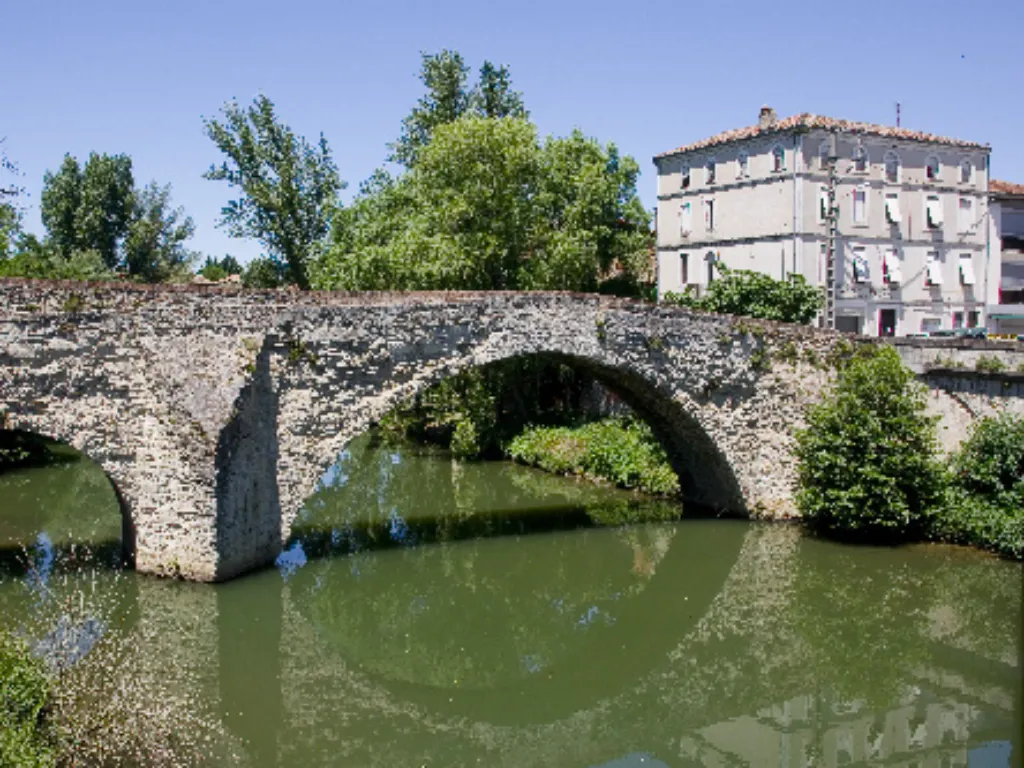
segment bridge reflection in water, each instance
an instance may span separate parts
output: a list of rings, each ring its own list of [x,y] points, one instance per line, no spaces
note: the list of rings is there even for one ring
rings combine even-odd
[[[465,465],[382,450],[339,469],[346,478],[309,503],[289,555],[275,568],[220,586],[174,583],[126,574],[111,586],[105,625],[126,638],[118,671],[141,701],[179,702],[205,730],[205,754],[237,754],[249,765],[545,765],[586,766],[771,765],[1020,765],[1021,744],[1021,566],[950,548],[849,548],[803,538],[793,527],[705,519],[587,528],[542,531],[545,516],[572,520],[572,509],[614,524],[639,513],[626,496],[585,497],[592,490],[508,465]],[[402,498],[424,499],[417,514],[397,514]],[[46,587],[58,603],[65,598],[52,572]],[[98,682],[97,696],[116,691],[116,678]],[[0,588],[3,615],[18,610]],[[447,516],[432,513],[427,498],[446,506]],[[358,518],[336,516],[339,508],[362,510]]]

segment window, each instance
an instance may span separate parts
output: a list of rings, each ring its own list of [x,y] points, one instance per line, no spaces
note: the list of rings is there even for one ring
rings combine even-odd
[[[901,220],[901,215],[899,201],[899,192],[890,192],[885,194],[886,218],[890,224],[900,224]]]
[[[778,173],[785,171],[785,152],[782,146],[776,145],[772,151],[772,168],[773,172]]]
[[[958,232],[963,233],[970,232],[974,226],[974,199],[966,197],[960,197],[958,205],[958,214],[957,218]]]
[[[902,282],[902,273],[900,259],[898,253],[895,249],[888,249],[883,254],[883,279],[888,284],[898,284]]]
[[[681,251],[679,255],[680,263],[680,287],[683,288],[689,283],[688,274],[688,254]]]
[[[941,318],[923,318],[921,322],[921,332],[927,333],[940,330],[941,326]]]
[[[705,255],[707,283],[709,285],[714,281],[714,268],[716,261],[716,257],[714,252],[710,251]]]
[[[819,170],[829,170],[829,155],[830,153],[829,140],[827,139],[819,145],[818,154]]]
[[[899,158],[895,151],[890,151],[885,154],[884,160],[885,172],[885,178],[888,183],[899,183],[900,179],[900,165]]]
[[[708,185],[716,183],[716,163],[714,158],[710,158],[705,165],[705,180]]]
[[[690,187],[691,179],[691,175],[690,168],[689,164],[684,164],[681,169],[681,189],[686,189]]]
[[[965,159],[960,162],[960,182],[963,184],[971,184],[973,181],[973,165],[970,159]]]
[[[828,221],[829,206],[828,193],[828,187],[825,185],[821,185],[819,189],[818,200],[818,221],[823,223]]]
[[[858,173],[865,173],[867,170],[868,159],[866,150],[863,145],[858,145],[854,148],[853,157],[854,171]]]
[[[930,286],[942,286],[941,264],[938,252],[932,251],[926,254],[926,284]]]
[[[962,329],[964,326],[964,312],[960,311],[954,311],[952,317],[952,329]]]
[[[853,224],[864,225],[867,223],[867,187],[856,187],[853,191]]]
[[[856,246],[852,248],[853,273],[854,281],[858,283],[866,283],[870,281],[868,262],[864,246]]]
[[[940,173],[940,166],[939,159],[935,156],[929,156],[926,161],[926,178],[931,181],[935,181],[939,179]]]
[[[976,284],[973,268],[972,254],[961,254],[959,260],[959,274],[961,284],[965,286],[972,286]]]
[[[737,173],[737,178],[745,178],[749,177],[749,156],[748,151],[740,151],[738,156]]]
[[[692,231],[692,205],[689,201],[681,205],[679,213],[679,222],[680,236],[684,238],[690,235]]]
[[[942,208],[940,198],[935,195],[931,195],[926,198],[926,223],[929,228],[940,229],[943,224]]]
[[[713,198],[709,198],[704,201],[705,229],[710,232],[714,230],[715,226],[715,202]]]
[[[968,311],[967,328],[975,328],[979,326],[980,316],[980,312],[976,310]]]

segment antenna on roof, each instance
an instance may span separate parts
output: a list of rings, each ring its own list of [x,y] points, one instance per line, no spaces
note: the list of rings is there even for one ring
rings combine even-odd
[[[901,104],[898,102],[896,102],[896,127],[900,127],[901,123]]]

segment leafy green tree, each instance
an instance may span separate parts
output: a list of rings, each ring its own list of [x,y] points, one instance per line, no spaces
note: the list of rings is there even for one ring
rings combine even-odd
[[[891,346],[877,349],[864,348],[841,368],[835,388],[821,403],[808,409],[806,428],[797,433],[796,454],[799,460],[797,503],[805,521],[816,530],[836,535],[893,540],[921,536],[944,492],[944,475],[936,458],[935,420],[925,414],[926,398],[924,390]]]
[[[0,764],[14,768],[39,768],[55,765],[57,734],[52,719],[53,694],[51,681],[41,660],[34,658],[22,640],[0,630]]]
[[[706,293],[698,297],[690,293],[668,293],[663,297],[663,301],[697,310],[794,323],[808,324],[815,318],[823,303],[824,297],[821,290],[809,284],[802,275],[792,274],[784,280],[778,280],[759,272],[748,270],[733,270],[716,261],[715,268],[719,276],[711,282]]]
[[[43,187],[41,195],[41,216],[43,225],[47,232],[47,240],[60,254],[66,257],[82,245],[83,240],[78,231],[79,211],[81,207],[83,176],[79,161],[74,157],[67,153],[59,170],[55,173],[48,171],[44,174]]]
[[[603,275],[626,274],[636,284],[646,279],[650,239],[649,220],[636,195],[637,164],[630,158],[620,158],[614,146],[605,147],[577,132],[565,139],[551,139],[540,145],[534,125],[520,118],[489,118],[467,115],[452,123],[438,126],[415,166],[396,180],[382,171],[374,175],[351,206],[336,215],[332,247],[313,266],[313,284],[320,288],[371,289],[539,289],[596,290]]]
[[[8,258],[12,255],[15,244],[22,233],[20,212],[13,203],[0,202],[0,261]]]
[[[119,246],[127,235],[133,219],[136,197],[131,158],[125,155],[110,156],[93,153],[83,168],[81,179],[81,197],[75,220],[78,238],[78,248],[84,250],[90,249],[99,251],[109,269],[116,269],[122,262]]]
[[[242,273],[242,283],[245,288],[261,289],[278,288],[287,283],[287,268],[281,263],[270,257],[261,257],[251,261]]]
[[[528,118],[521,93],[512,90],[510,72],[506,66],[497,67],[489,61],[485,61],[480,70],[478,84],[471,93],[470,102],[475,113],[482,117],[493,118],[513,117]]]
[[[199,274],[209,280],[214,281],[221,280],[231,275],[241,275],[243,272],[243,267],[234,257],[229,254],[219,260],[214,257],[208,256],[202,268],[199,270]]]
[[[233,237],[255,237],[266,246],[272,256],[287,267],[288,278],[302,288],[308,288],[307,264],[329,232],[331,218],[337,206],[337,197],[344,184],[340,179],[327,142],[322,133],[315,147],[280,122],[275,114],[273,102],[261,94],[246,110],[233,100],[223,107],[224,120],[208,119],[204,121],[205,131],[228,159],[219,166],[212,166],[203,177],[213,180],[222,180],[240,191],[240,197],[222,209],[222,223]]]
[[[459,53],[445,49],[438,54],[421,54],[422,60],[420,78],[426,88],[427,92],[403,121],[400,138],[391,147],[392,153],[388,160],[410,167],[414,165],[420,151],[429,142],[436,127],[459,119],[469,108],[471,95],[468,86],[469,68]]]
[[[392,154],[388,159],[410,168],[415,165],[423,148],[430,142],[437,128],[471,114],[487,118],[528,117],[521,94],[512,89],[510,72],[506,66],[497,66],[486,60],[480,69],[478,83],[471,88],[468,77],[470,71],[463,58],[458,52],[446,49],[437,54],[422,54],[420,78],[427,91],[403,122],[400,138],[391,145]]]
[[[170,185],[162,186],[151,183],[138,193],[134,205],[135,209],[124,245],[124,264],[129,274],[151,283],[184,278],[196,256],[183,245],[194,234],[194,224],[181,207],[173,208],[170,202]]]

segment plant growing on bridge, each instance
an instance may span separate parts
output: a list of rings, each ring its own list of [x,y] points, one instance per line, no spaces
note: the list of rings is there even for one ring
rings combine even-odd
[[[338,192],[346,186],[340,179],[327,142],[322,133],[315,146],[280,122],[275,113],[273,102],[262,94],[245,110],[234,100],[223,107],[224,120],[204,119],[205,132],[228,158],[220,166],[212,166],[203,178],[225,181],[240,190],[240,196],[222,209],[222,223],[233,237],[254,237],[266,246],[271,257],[287,269],[289,279],[303,289],[309,287],[307,264],[327,234],[336,207]]]
[[[922,536],[935,507],[942,501],[945,478],[936,458],[935,420],[925,414],[926,401],[924,390],[893,348],[862,347],[839,371],[838,383],[824,401],[808,409],[807,428],[798,432],[796,451],[799,462],[797,503],[807,524],[818,531],[847,537],[892,540]]]
[[[783,280],[777,280],[760,272],[730,269],[720,262],[714,262],[718,276],[709,286],[707,292],[700,296],[689,293],[665,293],[664,302],[698,310],[785,322],[807,324],[816,316],[823,303],[823,295],[820,289],[809,284],[801,275],[793,274]]]

